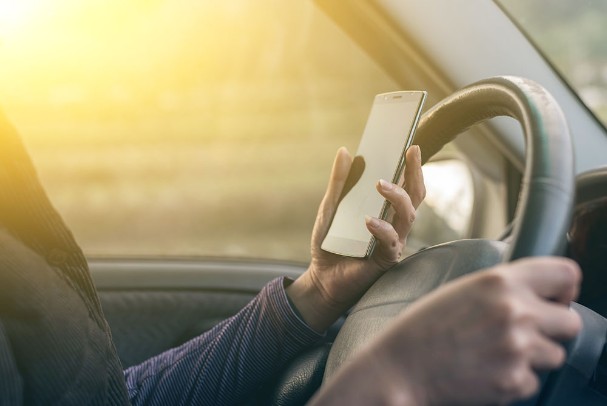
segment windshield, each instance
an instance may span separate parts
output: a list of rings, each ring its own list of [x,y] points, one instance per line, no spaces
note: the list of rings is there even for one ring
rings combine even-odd
[[[496,0],[505,10],[577,94],[580,98],[602,123],[605,127],[607,119],[607,3],[603,0]]]

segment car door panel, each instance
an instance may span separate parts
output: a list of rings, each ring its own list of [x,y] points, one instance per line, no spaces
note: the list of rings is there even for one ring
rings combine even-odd
[[[111,328],[114,341],[124,367],[132,366],[168,349],[175,347],[208,330],[221,321],[235,314],[251,300],[268,281],[281,276],[297,277],[306,267],[298,264],[251,261],[187,260],[112,260],[94,259],[89,262],[106,318]]]

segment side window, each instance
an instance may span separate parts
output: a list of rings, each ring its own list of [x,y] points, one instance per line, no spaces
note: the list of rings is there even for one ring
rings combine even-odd
[[[408,240],[408,253],[412,253],[417,250],[444,242],[470,237],[470,226],[473,212],[474,194],[474,184],[472,175],[466,163],[457,159],[446,159],[427,163],[423,168],[427,194],[425,201],[419,206],[415,225]]]
[[[310,1],[254,0],[166,0],[135,2],[116,0],[67,1],[59,0],[26,3],[6,2],[14,24],[0,26],[0,105],[22,134],[49,195],[88,255],[155,256],[161,255],[253,257],[308,261],[312,225],[327,182],[335,151],[343,144],[354,152],[375,94],[399,89],[395,83]]]
[[[0,105],[21,132],[48,193],[88,256],[157,256],[161,255],[253,257],[308,261],[311,230],[337,147],[344,145],[354,154],[375,94],[402,89],[310,1],[254,0],[184,0],[137,2],[117,0],[29,2],[31,10],[17,2],[6,2],[12,24],[0,24]],[[465,170],[447,161],[427,165],[428,196],[409,244],[417,248],[464,236],[472,202]]]

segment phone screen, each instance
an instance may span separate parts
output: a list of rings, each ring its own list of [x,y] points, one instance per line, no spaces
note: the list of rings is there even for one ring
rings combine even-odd
[[[426,95],[424,91],[405,91],[381,94],[376,96],[355,157],[353,161],[342,197],[328,233],[321,246],[324,250],[338,254],[355,257],[367,257],[374,247],[374,238],[367,229],[364,218],[368,215],[385,219],[388,205],[384,198],[377,192],[375,185],[379,179],[397,182],[404,167],[404,154],[411,143]]]

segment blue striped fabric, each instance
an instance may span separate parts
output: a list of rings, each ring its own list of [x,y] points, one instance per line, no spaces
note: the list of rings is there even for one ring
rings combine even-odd
[[[125,371],[126,382],[130,399],[133,405],[188,405],[192,404],[213,405],[237,404],[245,402],[250,394],[303,349],[318,341],[322,337],[306,325],[293,310],[288,301],[285,290],[286,278],[279,278],[272,281],[239,313],[221,323],[208,332],[176,348],[163,353]]]
[[[38,404],[85,405],[126,405],[129,399],[136,404],[162,405],[179,404],[231,404],[243,402],[255,388],[280,368],[297,353],[320,338],[291,310],[284,289],[285,279],[276,279],[266,286],[260,294],[237,315],[225,321],[206,334],[123,372],[84,256],[59,214],[51,205],[38,179],[34,168],[16,130],[0,111],[0,405]]]
[[[26,150],[15,128],[0,111],[0,405],[50,405],[127,405],[128,401],[123,373],[84,255],[60,216],[48,199]]]

